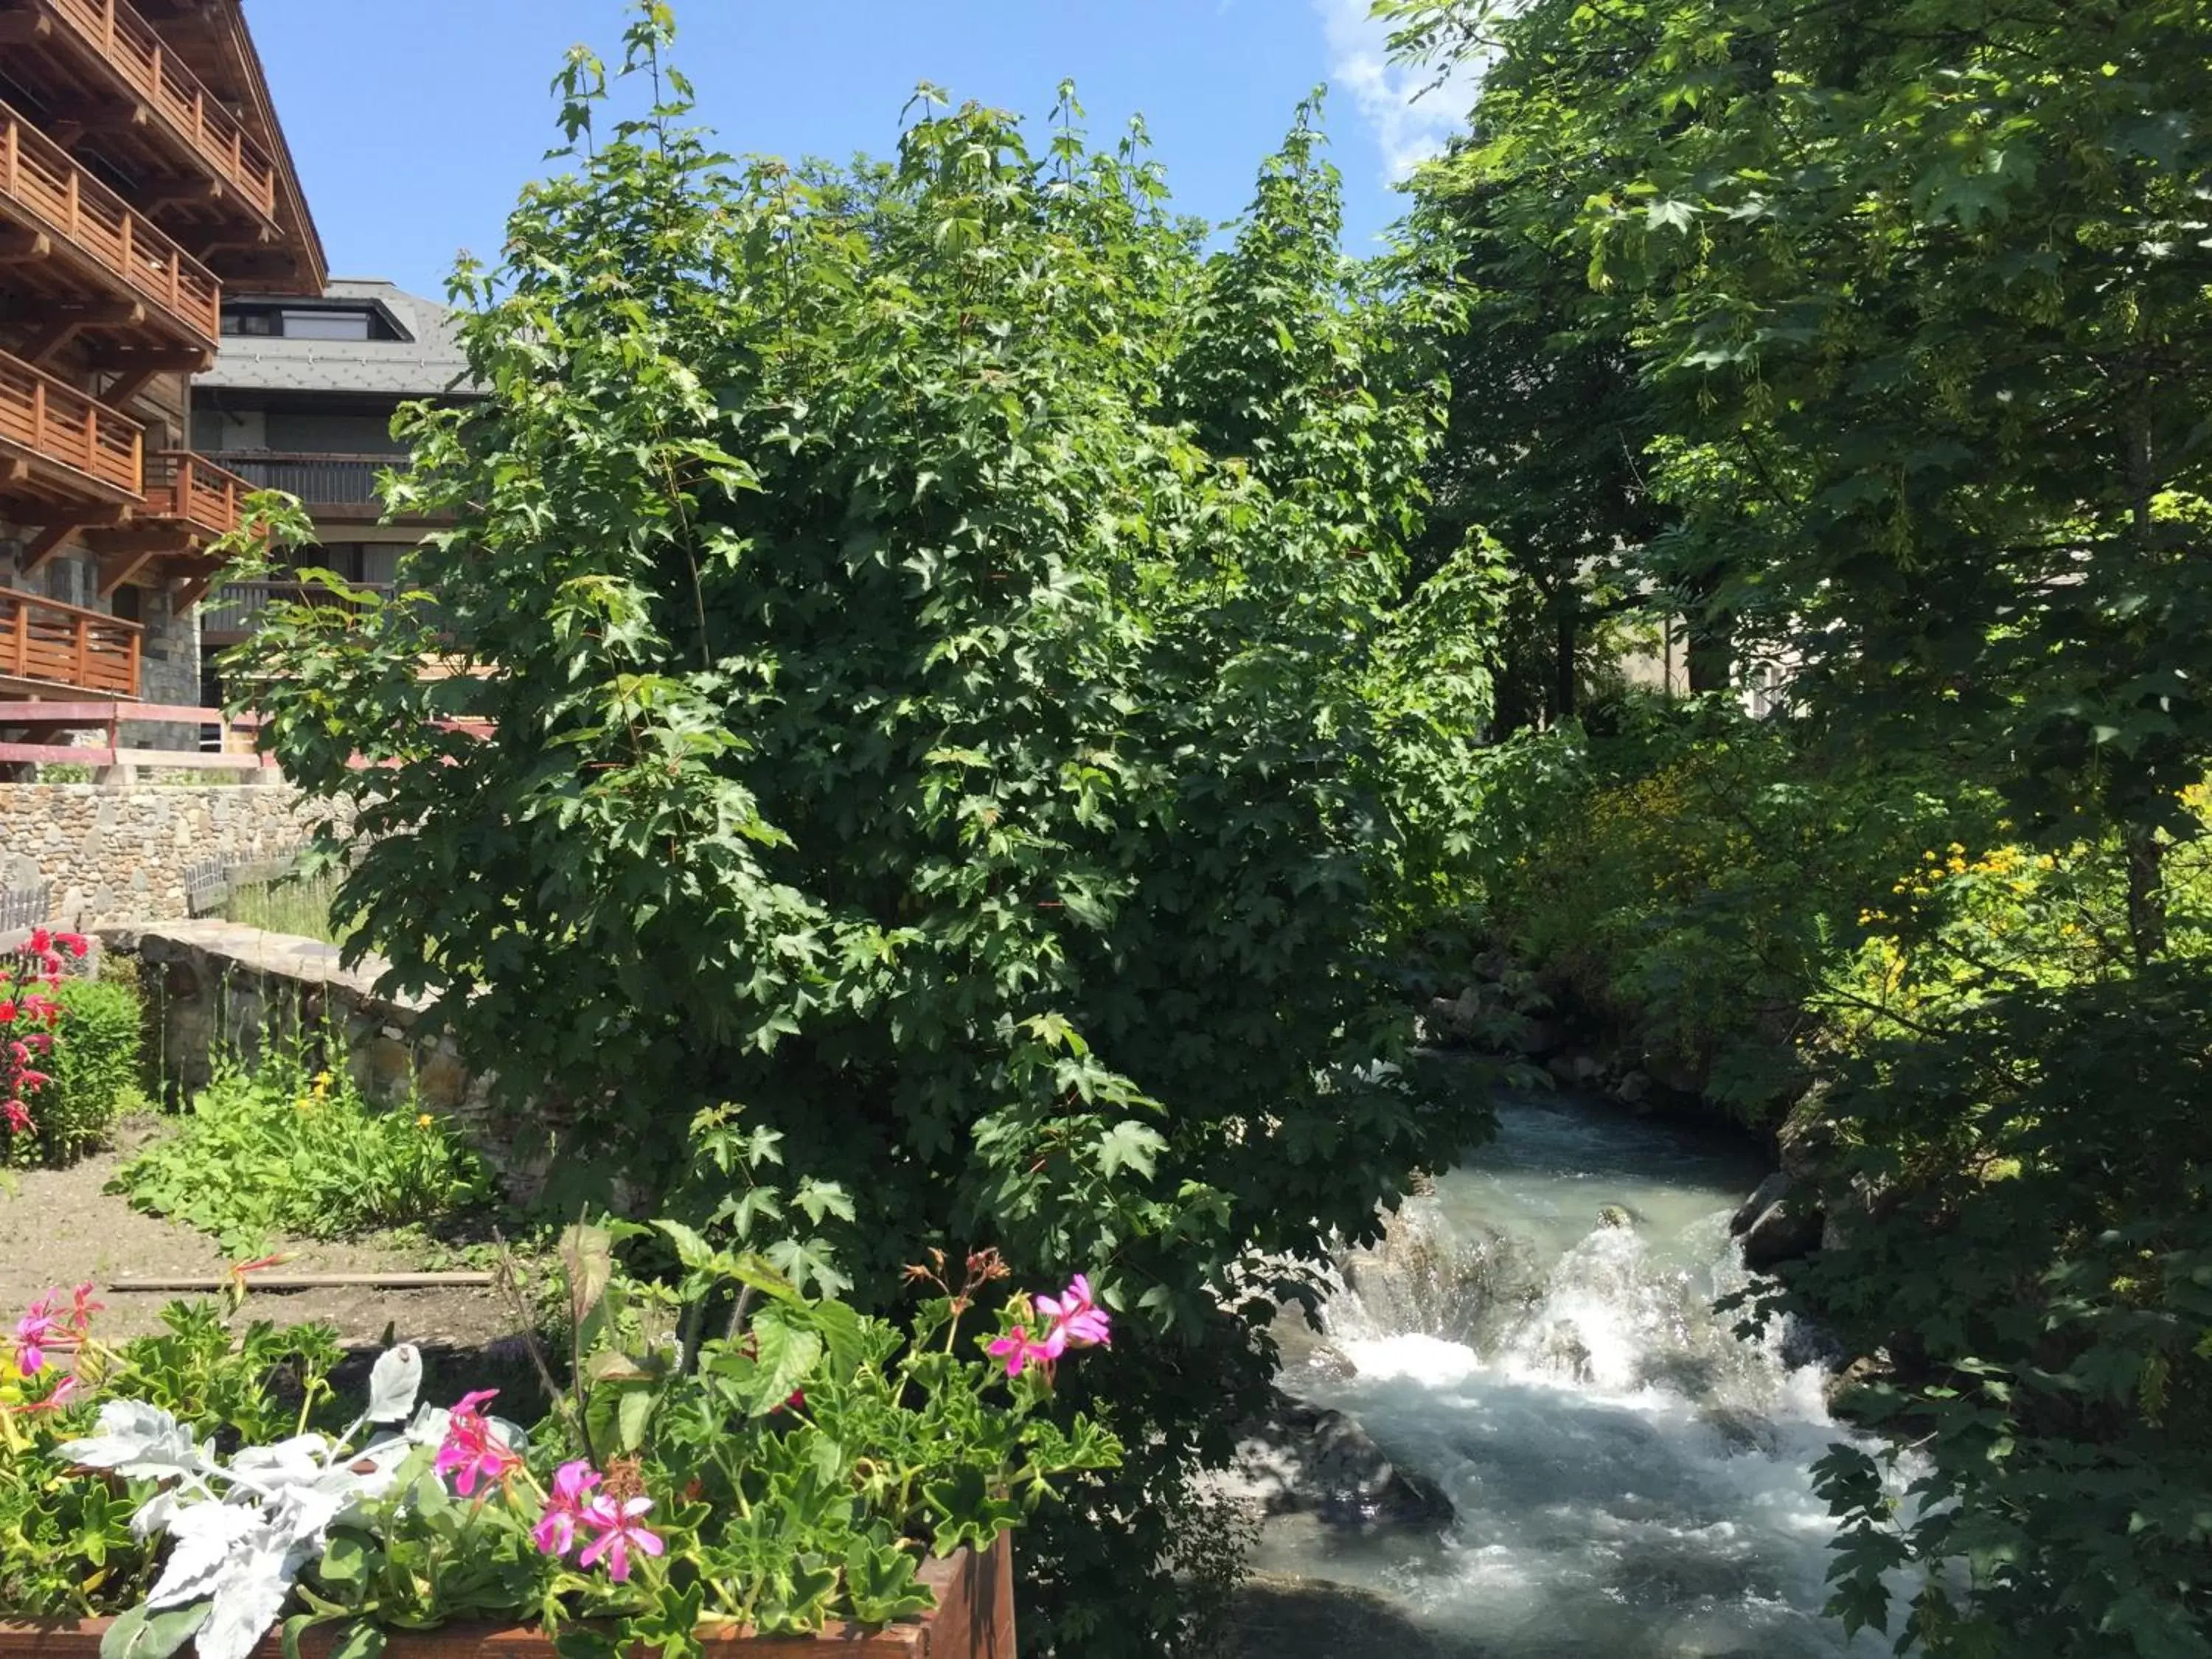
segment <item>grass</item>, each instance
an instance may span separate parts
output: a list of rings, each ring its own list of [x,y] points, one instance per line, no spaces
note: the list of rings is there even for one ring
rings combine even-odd
[[[340,878],[336,872],[312,877],[286,877],[270,882],[246,884],[234,887],[223,910],[226,921],[270,933],[316,939],[331,945],[343,945],[355,929],[350,926],[340,927],[332,917]]]

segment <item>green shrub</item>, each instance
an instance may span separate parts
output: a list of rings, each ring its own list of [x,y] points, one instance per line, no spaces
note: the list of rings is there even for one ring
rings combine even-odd
[[[272,1048],[252,1069],[226,1061],[193,1103],[178,1134],[151,1147],[122,1170],[112,1186],[140,1208],[177,1218],[216,1237],[228,1252],[258,1254],[277,1232],[325,1238],[433,1221],[490,1199],[493,1186],[483,1162],[433,1115],[411,1109],[382,1111],[365,1101],[347,1075],[312,1073],[301,1047]]]
[[[1645,710],[1601,739],[1571,728],[1507,744],[1492,762],[1492,808],[1518,825],[1498,851],[1484,885],[1491,932],[1575,1012],[1605,1028],[1656,1072],[1690,1084],[1751,1119],[1767,1116],[1806,1084],[1810,1052],[1824,1045],[1820,991],[1846,976],[1877,902],[1929,842],[1989,831],[1986,805],[1897,772],[1877,777],[1832,768],[1785,726],[1751,720],[1723,700]]]
[[[1884,1628],[1897,1567],[1925,1569],[1909,1628],[1940,1654],[2204,1656],[2212,1601],[2205,1494],[2212,1490],[2212,1123],[2204,1109],[2212,1031],[2212,972],[2198,962],[2157,963],[2133,976],[1999,991],[1954,1012],[1944,1038],[1885,1037],[1842,1066],[1815,1131],[1832,1147],[1828,1198],[1849,1222],[1827,1249],[1783,1269],[1790,1305],[1819,1319],[1857,1353],[1887,1352],[1897,1375],[1857,1400],[1925,1460],[1919,1505],[1900,1510],[1874,1453],[1838,1446],[1820,1469],[1823,1494],[1843,1522],[1835,1606],[1848,1621]]]
[[[22,1148],[48,1164],[66,1164],[105,1144],[117,1118],[142,1096],[143,1018],[139,999],[128,985],[104,979],[94,981],[67,979],[52,995],[66,1012],[58,1028],[47,1070],[51,1079],[37,1097],[35,1146]]]

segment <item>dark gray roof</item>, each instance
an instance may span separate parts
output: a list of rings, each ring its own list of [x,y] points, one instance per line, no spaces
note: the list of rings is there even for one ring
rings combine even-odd
[[[467,362],[458,342],[454,315],[445,307],[405,292],[382,280],[337,279],[326,289],[325,300],[376,301],[411,339],[358,342],[231,335],[222,337],[215,367],[195,379],[194,386],[221,390],[371,394],[404,398],[439,396],[455,390],[466,391]],[[236,293],[225,300],[258,302],[259,296]],[[281,306],[285,301],[272,297],[264,302]]]

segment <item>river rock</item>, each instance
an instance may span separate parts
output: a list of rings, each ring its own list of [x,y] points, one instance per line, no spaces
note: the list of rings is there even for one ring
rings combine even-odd
[[[1449,1500],[1432,1481],[1398,1468],[1357,1423],[1343,1413],[1279,1396],[1267,1419],[1247,1425],[1241,1432],[1228,1484],[1241,1496],[1252,1498],[1271,1515],[1308,1511],[1333,1524],[1355,1526],[1431,1526],[1449,1522],[1455,1515]]]
[[[1823,1389],[1824,1403],[1832,1416],[1842,1420],[1855,1420],[1864,1415],[1875,1397],[1877,1390],[1893,1377],[1893,1370],[1883,1358],[1871,1355],[1855,1358],[1828,1379]]]
[[[1474,1659],[1474,1650],[1422,1629],[1383,1596],[1364,1589],[1322,1580],[1255,1571],[1247,1576],[1233,1596],[1226,1652],[1230,1659]]]
[[[1551,1054],[1564,1041],[1561,1028],[1553,1022],[1532,1018],[1522,1020],[1512,1037],[1513,1049],[1525,1057],[1536,1058]]]
[[[1744,1265],[1756,1272],[1765,1272],[1818,1249],[1822,1237],[1823,1218],[1820,1210],[1804,1197],[1794,1192],[1769,1205],[1753,1221],[1740,1238]]]
[[[1794,1182],[1786,1171],[1777,1171],[1765,1178],[1732,1217],[1729,1225],[1730,1236],[1741,1237],[1748,1231],[1762,1214],[1788,1194]]]

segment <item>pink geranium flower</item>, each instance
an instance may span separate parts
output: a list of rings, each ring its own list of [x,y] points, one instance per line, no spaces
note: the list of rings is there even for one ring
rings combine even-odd
[[[585,1460],[576,1460],[562,1464],[555,1474],[552,1491],[545,1509],[532,1533],[533,1541],[542,1553],[563,1558],[574,1547],[578,1523],[585,1519],[587,1496],[599,1483],[601,1477]]]
[[[17,1409],[26,1413],[36,1413],[61,1411],[68,1406],[78,1389],[78,1379],[74,1373],[63,1377],[47,1395],[40,1400],[26,1402]]]
[[[15,1368],[25,1377],[35,1376],[46,1367],[46,1349],[60,1333],[61,1322],[52,1311],[57,1291],[52,1291],[32,1304],[15,1328]]]
[[[105,1310],[105,1304],[93,1299],[94,1282],[87,1281],[75,1287],[72,1292],[73,1309],[68,1322],[68,1331],[73,1337],[82,1338],[88,1335],[92,1316]]]
[[[604,1496],[593,1499],[584,1510],[580,1519],[596,1534],[579,1556],[579,1565],[591,1567],[605,1559],[611,1579],[622,1583],[629,1578],[632,1547],[648,1557],[659,1557],[665,1549],[661,1539],[644,1528],[640,1519],[653,1507],[651,1498],[641,1497],[620,1502]]]
[[[482,1414],[481,1407],[497,1395],[496,1389],[471,1392],[456,1403],[450,1412],[447,1433],[433,1463],[437,1474],[453,1475],[456,1494],[465,1498],[473,1496],[479,1483],[495,1485],[521,1466],[522,1462]]]
[[[1047,1332],[1041,1340],[1030,1337],[1025,1326],[1016,1325],[1010,1333],[988,1345],[988,1352],[994,1358],[1004,1360],[1008,1377],[1018,1377],[1032,1360],[1048,1364],[1056,1361],[1066,1346],[1065,1336],[1056,1330]]]
[[[29,1133],[34,1127],[34,1121],[24,1103],[19,1099],[10,1099],[0,1103],[0,1118],[3,1118],[9,1130],[16,1133]]]
[[[1050,1329],[1062,1339],[1063,1347],[1081,1347],[1110,1344],[1110,1322],[1107,1315],[1096,1305],[1087,1276],[1079,1273],[1073,1279],[1066,1292],[1060,1297],[1035,1297],[1035,1310],[1050,1322]]]

